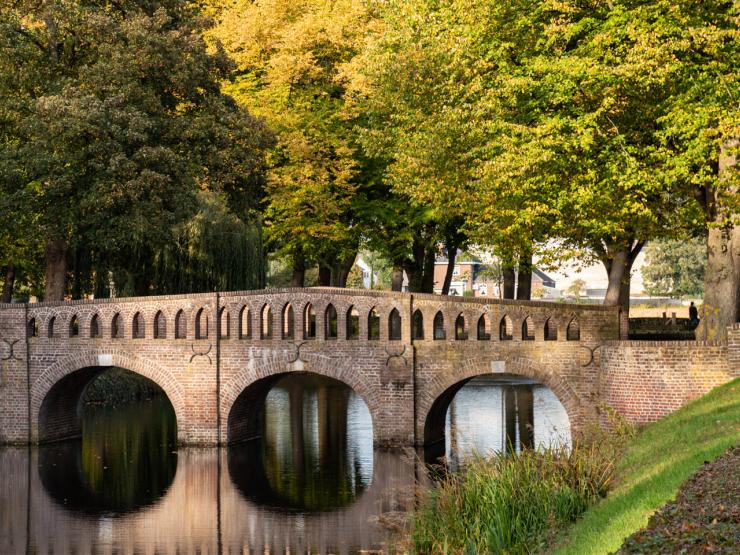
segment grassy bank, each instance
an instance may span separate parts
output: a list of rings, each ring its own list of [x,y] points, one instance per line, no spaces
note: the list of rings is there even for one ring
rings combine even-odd
[[[650,515],[674,497],[682,483],[699,468],[702,463],[717,458],[729,447],[740,443],[740,378],[714,390],[705,396],[692,402],[668,417],[643,429],[630,444],[617,465],[616,482],[608,497],[585,512],[582,519],[565,531],[557,548],[550,548],[545,551],[565,555],[585,554],[594,555],[611,553],[619,549],[625,538],[647,524]]]

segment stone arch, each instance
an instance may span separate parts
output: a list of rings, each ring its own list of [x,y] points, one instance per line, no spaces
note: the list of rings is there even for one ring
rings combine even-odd
[[[100,318],[97,312],[92,314],[89,324],[89,338],[100,338],[102,334],[101,326],[100,322]]]
[[[490,329],[490,319],[488,313],[482,313],[478,319],[477,326],[477,331],[476,335],[478,340],[490,340],[491,336]]]
[[[573,315],[569,322],[567,326],[566,333],[566,341],[580,341],[581,334],[580,331],[580,325],[579,320],[577,316]]]
[[[283,357],[258,364],[246,369],[224,384],[221,395],[221,420],[222,424],[221,437],[227,443],[236,443],[257,437],[261,432],[262,423],[260,413],[266,397],[273,385],[281,378],[292,373],[309,373],[331,378],[345,384],[363,399],[369,410],[373,424],[374,439],[378,439],[377,425],[381,403],[381,392],[363,372],[359,372],[352,365],[352,360],[344,358],[340,359],[317,355],[308,355],[291,363],[291,357]]]
[[[281,339],[286,340],[291,340],[295,338],[295,312],[292,303],[288,302],[283,307],[281,314]]]
[[[412,340],[424,340],[424,319],[422,311],[420,309],[416,309],[413,314],[412,319]]]
[[[427,385],[418,395],[416,431],[417,442],[427,445],[434,444],[444,439],[445,417],[450,403],[458,391],[469,381],[478,376],[491,375],[491,361],[481,357],[466,360],[453,371],[441,373],[439,377]],[[529,378],[549,388],[555,395],[564,407],[569,419],[571,435],[573,437],[583,430],[586,424],[583,420],[582,408],[579,398],[568,384],[559,376],[547,370],[540,364],[528,359],[516,358],[505,362],[505,372],[499,375],[503,377],[515,375]]]
[[[154,318],[153,329],[153,339],[167,339],[167,329],[166,316],[162,310],[158,310]]]
[[[456,318],[455,323],[455,340],[468,340],[468,332],[466,326],[466,319],[464,313],[460,312]]]
[[[36,442],[50,441],[72,437],[79,435],[81,423],[76,409],[87,384],[106,368],[117,367],[136,373],[152,381],[163,390],[173,407],[177,421],[178,439],[184,438],[187,425],[185,417],[185,394],[181,385],[171,372],[155,363],[135,356],[119,352],[88,351],[64,357],[46,369],[32,384],[30,394],[32,426],[32,439]],[[42,408],[53,411],[47,417],[59,419],[52,429],[42,430]]]
[[[402,336],[402,321],[400,313],[398,309],[394,307],[390,312],[388,318],[388,340],[401,340]]]
[[[549,341],[556,341],[558,338],[558,325],[556,319],[553,317],[547,317],[544,324],[544,340]]]

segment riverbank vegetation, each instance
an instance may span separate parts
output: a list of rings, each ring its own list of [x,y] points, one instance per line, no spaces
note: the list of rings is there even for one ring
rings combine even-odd
[[[486,458],[474,458],[461,473],[449,475],[430,493],[413,519],[412,542],[416,552],[461,554],[466,553],[530,553],[543,545],[554,530],[572,521],[598,500],[606,495],[614,477],[614,463],[628,435],[613,434],[588,444],[577,444],[572,449],[557,447],[523,451],[510,455],[498,453]]]
[[[692,402],[665,418],[644,428],[627,447],[617,465],[614,486],[605,499],[584,513],[583,517],[563,535],[556,550],[547,550],[560,555],[588,554],[593,555],[612,553],[618,549],[626,537],[645,526],[650,515],[674,497],[682,483],[706,461],[712,461],[740,441],[740,379],[737,379]]]
[[[460,474],[448,476],[427,495],[412,523],[411,540],[417,553],[507,553],[608,554],[618,550],[625,539],[645,525],[651,514],[674,497],[681,484],[706,461],[711,461],[740,440],[740,380],[734,380],[633,435],[624,429],[588,445],[576,445],[570,453],[561,449],[546,449],[540,452],[526,451],[509,457],[501,455],[475,459]]]

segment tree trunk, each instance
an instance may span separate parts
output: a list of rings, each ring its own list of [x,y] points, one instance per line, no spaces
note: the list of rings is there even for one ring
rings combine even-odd
[[[331,286],[331,268],[324,265],[319,265],[318,282],[320,286]]]
[[[610,248],[605,251],[606,253],[602,259],[608,274],[608,286],[603,304],[607,306],[620,306],[628,315],[630,306],[630,295],[631,271],[634,261],[644,245],[644,241],[633,241],[631,245],[626,245],[618,250]]]
[[[528,249],[520,255],[518,270],[517,299],[520,300],[531,300],[532,278],[532,251]]]
[[[350,273],[357,257],[357,253],[353,253],[352,255],[347,257],[340,265],[338,272],[338,278],[337,285],[342,288],[346,288],[347,284],[347,280]]]
[[[301,255],[295,255],[293,262],[293,266],[291,282],[291,287],[302,288],[305,286],[305,258]]]
[[[391,280],[391,290],[401,292],[403,285],[403,273],[404,273],[402,265],[400,264],[394,264],[392,271]]]
[[[515,272],[512,266],[506,265],[503,269],[503,299],[514,299],[515,293]]]
[[[727,335],[727,327],[733,323],[740,321],[740,228],[732,224],[733,218],[723,208],[718,200],[716,190],[710,190],[710,200],[703,206],[710,226],[707,241],[707,263],[705,273],[705,289],[703,309],[700,314],[700,324],[696,331],[696,337],[701,340],[718,341],[724,340]],[[720,176],[737,163],[736,157],[726,154],[727,149],[738,145],[735,141],[728,143],[720,156],[718,169]],[[739,193],[735,188],[730,194]]]
[[[59,301],[63,300],[66,288],[67,258],[68,245],[64,239],[57,238],[48,240],[45,246],[45,259],[46,263],[45,274],[45,288],[44,301]]]
[[[436,257],[436,248],[428,248],[424,257],[422,286],[422,292],[431,294],[434,293],[434,269]]]
[[[6,269],[4,282],[2,294],[2,298],[0,298],[0,302],[5,303],[10,303],[12,300],[15,278],[15,266],[11,263]]]
[[[456,257],[457,253],[457,246],[453,246],[453,248],[448,248],[448,262],[445,275],[441,293],[443,295],[448,295],[453,275],[455,264]]]

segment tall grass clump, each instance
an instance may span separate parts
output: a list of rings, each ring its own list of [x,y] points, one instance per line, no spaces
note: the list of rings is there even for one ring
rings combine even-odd
[[[528,553],[541,547],[546,539],[561,526],[574,520],[598,499],[605,496],[613,477],[615,456],[623,443],[616,438],[603,437],[599,440],[576,445],[570,450],[563,447],[528,450],[515,454],[495,454],[489,457],[474,457],[460,473],[447,475],[435,488],[429,491],[413,519],[411,540],[417,552],[458,554],[479,553]]]

